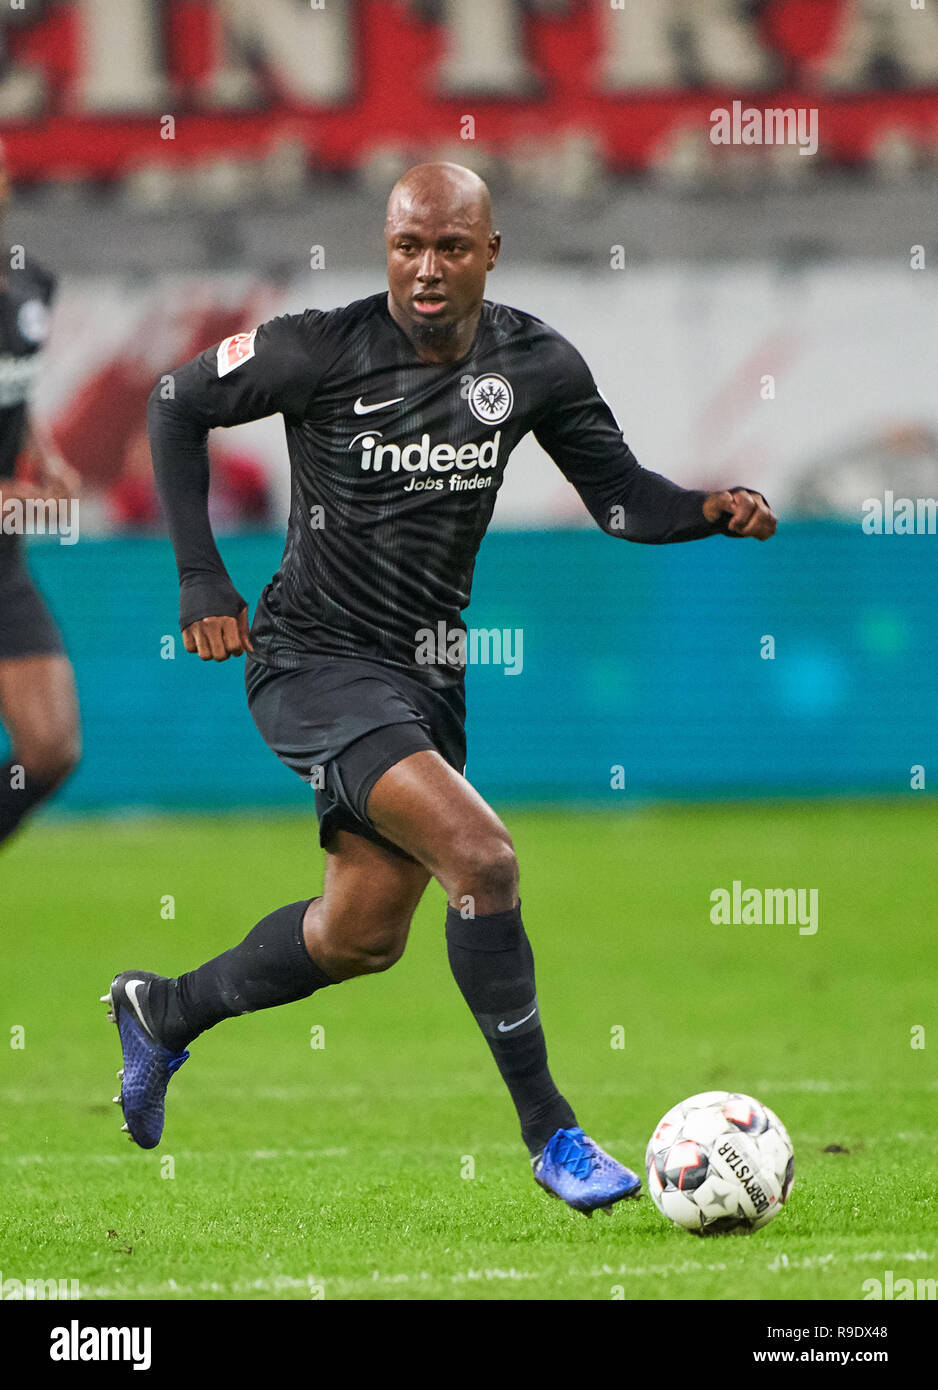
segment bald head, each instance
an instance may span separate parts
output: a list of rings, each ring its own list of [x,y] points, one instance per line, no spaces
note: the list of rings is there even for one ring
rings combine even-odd
[[[414,216],[424,217],[429,213],[436,218],[457,219],[478,227],[486,236],[492,232],[491,200],[487,185],[475,172],[461,165],[447,162],[417,164],[406,172],[394,186],[389,197],[387,209],[387,224],[395,224]]]
[[[431,361],[456,361],[470,349],[482,309],[487,274],[494,268],[500,245],[500,235],[493,231],[490,196],[486,184],[475,172],[457,164],[440,162],[415,165],[395,185],[388,200],[385,234],[388,261],[389,313],[411,338],[420,355]]]

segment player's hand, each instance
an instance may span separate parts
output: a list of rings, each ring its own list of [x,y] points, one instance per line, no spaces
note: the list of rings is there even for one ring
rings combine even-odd
[[[777,519],[761,493],[746,488],[738,488],[731,491],[727,490],[711,493],[704,501],[703,512],[706,519],[711,523],[719,521],[722,516],[729,514],[730,518],[727,524],[727,534],[736,537],[751,537],[761,541],[769,539],[776,531]]]
[[[32,477],[16,476],[0,480],[0,492],[6,497],[26,501],[69,500],[77,496],[80,491],[80,478],[76,471],[62,461],[62,471],[47,474],[36,469]]]
[[[67,499],[75,498],[81,490],[81,479],[77,471],[72,467],[55,450],[47,450],[40,455],[35,469],[38,487],[43,496]]]
[[[248,611],[245,606],[236,618],[228,617],[207,617],[196,621],[183,630],[183,641],[186,652],[198,654],[203,661],[226,661],[231,656],[240,656],[254,650],[249,633]]]
[[[63,458],[53,434],[47,426],[36,419],[31,411],[27,411],[23,438],[18,462],[25,466],[27,477],[33,481],[31,496],[35,498],[65,500],[77,497],[81,488],[80,474]]]

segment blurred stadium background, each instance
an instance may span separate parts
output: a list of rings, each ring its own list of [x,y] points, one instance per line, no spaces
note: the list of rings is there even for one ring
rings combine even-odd
[[[749,483],[765,491],[784,523],[772,545],[616,546],[594,529],[573,491],[530,439],[514,456],[479,563],[470,625],[523,631],[522,674],[482,665],[469,670],[470,778],[498,800],[621,804],[622,798],[906,792],[912,766],[935,764],[934,535],[867,535],[861,527],[865,499],[937,494],[935,230],[938,210],[938,6],[874,0],[302,0],[29,0],[0,18],[0,129],[16,191],[4,234],[60,275],[60,293],[36,406],[83,477],[80,543],[33,540],[30,562],[63,628],[77,672],[85,733],[85,759],[52,811],[141,807],[303,806],[310,795],[265,750],[245,708],[238,665],[211,670],[184,658],[177,631],[175,571],[152,491],[142,408],[154,380],[204,346],[281,311],[333,306],[383,286],[383,199],[397,174],[421,158],[455,158],[490,179],[505,246],[489,295],[547,318],[583,350],[641,462],[690,486]],[[252,602],[277,565],[288,500],[287,457],[277,419],[213,435],[213,512],[231,574]],[[710,112],[733,103],[818,111],[819,149],[712,144]]]

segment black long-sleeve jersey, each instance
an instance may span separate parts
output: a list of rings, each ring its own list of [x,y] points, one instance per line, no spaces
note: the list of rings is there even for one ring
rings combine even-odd
[[[47,337],[49,313],[57,282],[51,273],[30,260],[23,268],[7,272],[0,287],[0,492],[3,479],[13,476],[17,459],[22,447],[28,407],[41,361],[40,353]],[[0,558],[10,562],[21,549],[20,536],[6,534],[0,525]]]
[[[462,679],[460,667],[414,664],[419,631],[462,631],[478,548],[488,526],[509,454],[531,430],[607,534],[645,543],[689,541],[722,531],[702,517],[703,492],[683,488],[639,466],[580,354],[558,333],[528,313],[486,301],[469,355],[451,366],[424,362],[389,312],[384,292],[338,309],[280,316],[204,352],[153,388],[148,407],[148,424],[156,478],[176,555],[181,586],[180,623],[183,628],[204,616],[235,616],[245,604],[227,575],[209,527],[207,431],[280,413],[284,419],[292,476],[290,516],[281,566],[259,601],[252,628],[256,657],[269,667],[298,668],[312,655],[357,656],[404,669],[437,686]]]

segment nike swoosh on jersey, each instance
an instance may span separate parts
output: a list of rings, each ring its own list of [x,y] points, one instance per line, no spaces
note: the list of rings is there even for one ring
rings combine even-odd
[[[365,415],[403,401],[404,397],[393,398],[393,399],[367,405],[363,403],[361,396],[353,404],[353,410],[356,415]]]
[[[527,1016],[511,1024],[507,1024],[501,1020],[497,1026],[499,1032],[504,1033],[512,1030],[518,1027],[532,1017],[537,1010],[537,1004]]]

